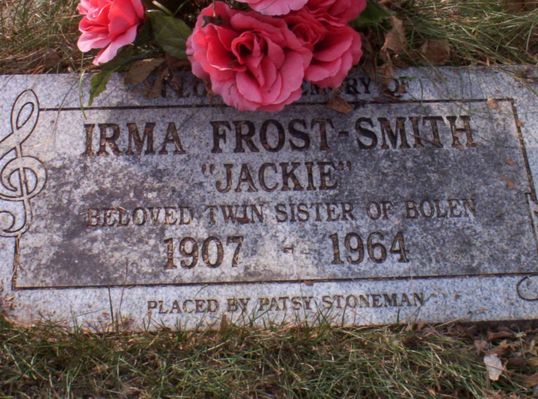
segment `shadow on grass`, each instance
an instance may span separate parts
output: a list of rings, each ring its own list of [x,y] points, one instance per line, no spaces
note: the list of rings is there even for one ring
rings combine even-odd
[[[18,328],[1,319],[0,324],[0,394],[9,397],[114,397],[255,398],[335,398],[350,397],[373,398],[475,398],[532,397],[532,391],[523,386],[524,375],[532,373],[532,362],[536,360],[535,346],[538,330],[519,331],[519,327],[493,329],[474,325],[410,326],[365,328],[337,328],[324,325],[313,327],[297,327],[277,326],[267,329],[249,329],[225,325],[217,332],[188,332],[165,329],[143,333],[95,333],[83,331],[71,332],[57,325],[41,324],[28,329]],[[502,358],[508,369],[498,382],[490,383],[481,357],[493,351]]]

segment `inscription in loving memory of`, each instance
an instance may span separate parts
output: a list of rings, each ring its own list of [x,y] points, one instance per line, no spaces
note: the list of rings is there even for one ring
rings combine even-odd
[[[346,281],[376,278],[524,274],[533,271],[537,247],[529,206],[534,190],[527,168],[525,151],[515,120],[513,103],[501,99],[493,112],[484,100],[386,103],[363,102],[350,114],[342,115],[315,104],[295,105],[278,114],[244,114],[222,107],[129,107],[85,110],[85,119],[76,108],[41,113],[38,127],[42,142],[66,142],[62,147],[49,146],[41,159],[47,171],[47,187],[31,202],[34,219],[18,245],[16,284],[17,288],[133,286],[321,281]],[[147,305],[156,310],[164,305],[154,301]],[[419,300],[411,294],[408,301]]]

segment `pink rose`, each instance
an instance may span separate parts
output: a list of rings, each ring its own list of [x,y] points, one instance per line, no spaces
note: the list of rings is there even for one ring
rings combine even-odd
[[[242,3],[247,3],[252,9],[261,13],[265,15],[284,15],[289,13],[292,11],[298,10],[304,7],[308,0],[236,0]]]
[[[322,21],[318,19],[309,11],[305,7],[299,11],[289,14],[284,17],[289,29],[301,40],[304,46],[313,51],[316,44],[323,39],[323,38],[327,33],[327,28],[323,25]]]
[[[306,8],[318,17],[323,18],[328,22],[332,24],[338,24],[342,25],[347,24],[359,16],[359,15],[366,7],[367,0],[309,0],[306,6]]]
[[[316,44],[312,61],[306,72],[305,79],[320,87],[327,88],[335,88],[340,86],[345,78],[348,74],[353,65],[357,64],[362,56],[361,41],[360,35],[352,28],[348,26],[333,27],[321,41]]]
[[[305,8],[298,12],[292,13],[284,17],[290,29],[296,34],[306,47],[314,53],[311,63],[307,69],[305,75],[305,79],[323,88],[335,88],[340,86],[352,67],[359,61],[362,55],[360,35],[352,28],[346,25],[333,24],[330,16],[320,13],[316,15]]]
[[[77,10],[83,17],[79,25],[79,29],[82,33],[78,41],[78,48],[83,52],[87,52],[93,49],[102,49],[93,61],[95,65],[103,64],[113,59],[117,54],[120,48],[128,44],[133,43],[136,37],[138,26],[143,22],[144,16],[144,9],[141,0],[81,0]]]
[[[187,54],[191,62],[193,73],[201,79],[210,80],[212,91],[222,97],[225,103],[240,110],[279,111],[286,105],[298,100],[301,95],[301,87],[306,69],[313,55],[288,27],[283,19],[264,16],[254,12],[245,12],[232,9],[222,2],[218,1],[203,10],[199,16],[192,34],[187,41]]]

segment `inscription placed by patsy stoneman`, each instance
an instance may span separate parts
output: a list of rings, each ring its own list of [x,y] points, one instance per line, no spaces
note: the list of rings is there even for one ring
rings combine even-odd
[[[78,295],[76,309],[97,309],[100,302],[90,297],[107,292],[109,309],[101,313],[113,319],[115,295],[122,294],[121,313],[140,327],[142,320],[162,318],[166,322],[218,321],[224,315],[279,315],[291,321],[290,314],[353,313],[340,319],[346,323],[368,324],[416,317],[430,306],[425,320],[448,320],[463,313],[451,309],[455,300],[467,307],[471,292],[492,289],[507,282],[512,300],[526,305],[535,300],[537,263],[536,198],[533,175],[533,151],[529,151],[514,98],[469,96],[440,98],[433,91],[425,98],[416,98],[416,79],[397,78],[398,97],[383,98],[379,88],[365,76],[350,77],[343,94],[355,110],[345,115],[327,109],[323,95],[306,87],[303,101],[277,114],[241,113],[194,95],[200,88],[190,76],[184,74],[184,91],[156,100],[104,96],[97,105],[81,110],[77,104],[43,104],[41,85],[12,99],[11,130],[0,143],[3,185],[0,232],[2,237],[16,237],[8,284],[20,295]],[[474,303],[470,310],[494,305],[490,303]],[[498,318],[513,318],[517,313],[512,310]]]

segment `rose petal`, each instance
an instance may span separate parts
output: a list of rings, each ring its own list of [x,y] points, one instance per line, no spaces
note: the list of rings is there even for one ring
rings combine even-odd
[[[135,40],[137,32],[137,26],[133,26],[126,32],[122,35],[118,37],[99,53],[93,62],[96,66],[110,61],[116,56],[120,48],[126,45],[131,43]]]
[[[260,13],[266,15],[271,15],[271,16],[288,14],[292,11],[298,10],[304,7],[308,0],[236,0],[240,2],[249,4],[251,8]]]

